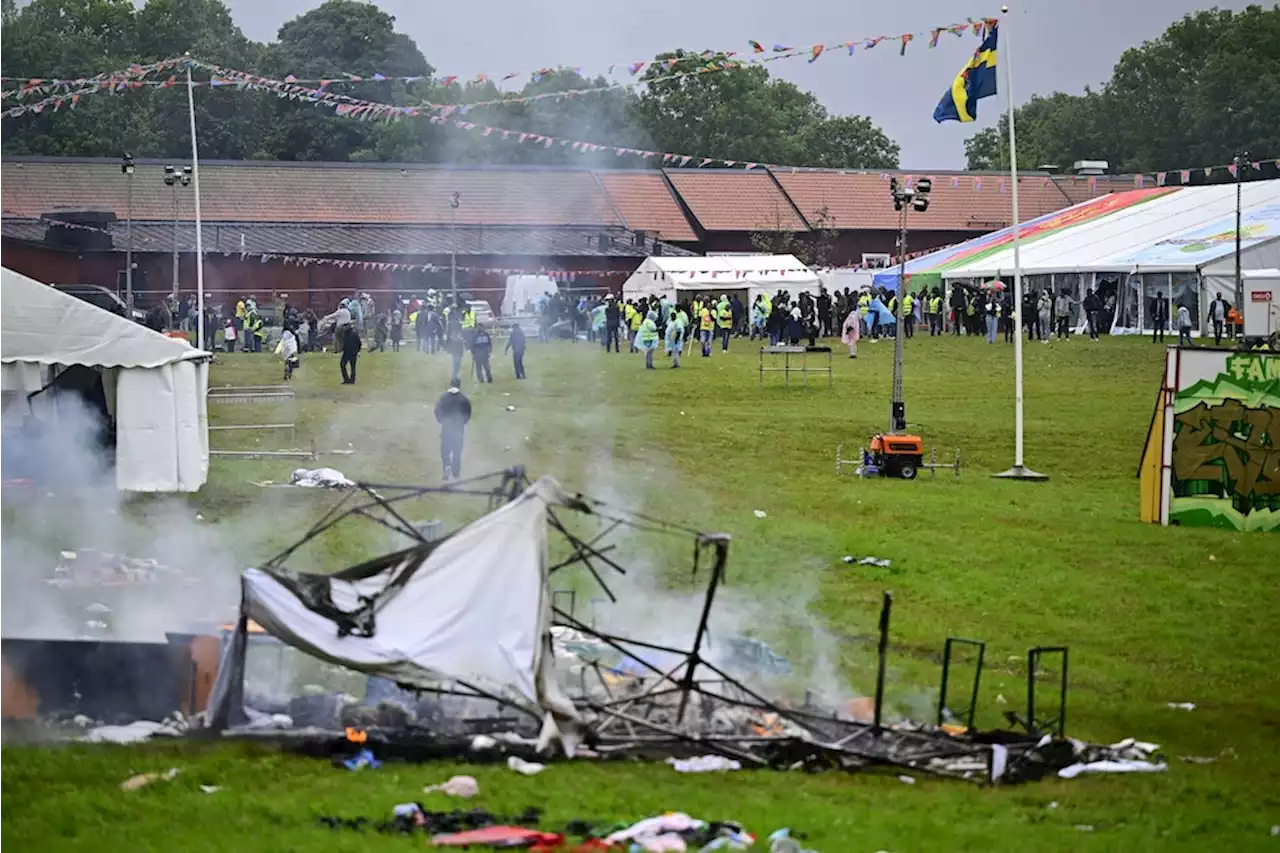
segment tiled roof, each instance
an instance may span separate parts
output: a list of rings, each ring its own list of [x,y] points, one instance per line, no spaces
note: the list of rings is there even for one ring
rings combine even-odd
[[[891,230],[898,228],[898,217],[889,195],[889,173],[790,172],[779,170],[774,175],[800,211],[814,227]],[[907,218],[912,229],[991,231],[1011,224],[1011,201],[1008,178],[993,174],[975,175],[934,175],[929,211]],[[1019,187],[1019,213],[1022,221],[1046,214],[1110,191],[1110,182],[1098,180],[1096,190],[1091,191],[1087,179],[1048,178],[1042,175],[1023,177]],[[823,211],[828,215],[824,223],[818,223]],[[913,179],[920,177],[920,173],[910,173]]]
[[[415,224],[447,224],[450,220],[449,200],[453,192],[461,194],[455,220],[461,224],[555,226],[568,225],[624,226],[623,221],[595,176],[588,170],[523,169],[299,163],[213,162],[200,164],[202,216],[208,220],[239,221]],[[60,209],[114,210],[121,219],[126,215],[127,183],[116,161],[4,161],[0,187],[4,216],[35,217]],[[139,163],[133,178],[132,216],[136,220],[173,220],[173,189],[163,184],[163,164]],[[179,218],[192,218],[193,191],[178,187]]]
[[[800,218],[788,197],[779,188],[770,174],[763,170],[746,171],[723,169],[688,171],[671,169],[666,171],[669,180],[703,228],[708,231],[731,231],[778,230],[795,231],[808,230],[806,223]]]
[[[630,228],[645,231],[664,240],[688,242],[695,241],[697,237],[663,174],[655,171],[614,171],[597,173],[602,184]]]
[[[419,255],[448,256],[455,245],[458,256],[513,256],[643,258],[653,253],[653,240],[637,247],[633,233],[621,228],[556,228],[449,226],[407,226],[303,224],[271,224],[252,222],[205,222],[202,230],[206,254],[269,253],[319,256],[332,255]],[[134,251],[167,253],[173,250],[174,229],[171,224],[134,223],[132,235]],[[46,221],[6,219],[1,223],[3,237],[34,243],[43,242],[49,225]],[[194,224],[181,222],[177,239],[179,252],[195,251]],[[126,224],[118,221],[110,229],[115,252],[127,246]],[[691,256],[696,253],[664,244],[663,255]]]

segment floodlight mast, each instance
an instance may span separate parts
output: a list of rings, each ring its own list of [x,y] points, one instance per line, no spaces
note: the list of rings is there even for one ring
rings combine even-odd
[[[897,316],[895,322],[895,337],[892,396],[889,429],[889,434],[900,434],[906,431],[905,405],[902,386],[903,370],[904,310],[906,290],[907,230],[907,215],[910,208],[922,213],[928,210],[932,181],[928,178],[919,178],[915,187],[899,185],[896,178],[891,178],[890,190],[895,210],[900,212],[900,229],[898,242],[899,264],[899,275],[897,289]]]

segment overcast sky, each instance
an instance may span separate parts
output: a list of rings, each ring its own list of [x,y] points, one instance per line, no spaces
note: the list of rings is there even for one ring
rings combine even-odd
[[[904,0],[877,4],[830,0],[654,0],[643,3],[601,3],[596,0],[433,2],[422,0],[376,0],[376,5],[395,16],[397,29],[411,36],[439,74],[467,77],[564,65],[583,68],[586,74],[604,72],[610,64],[644,60],[671,48],[749,50],[746,40],[802,46],[913,32],[999,12],[999,3],[982,4],[961,0]],[[901,58],[896,44],[884,43],[868,53],[831,52],[810,65],[800,58],[770,63],[770,71],[814,92],[832,113],[868,115],[901,145],[904,169],[963,168],[963,140],[977,129],[994,124],[1007,101],[1003,72],[999,97],[982,102],[977,124],[935,124],[931,117],[936,102],[977,45],[975,38],[944,35],[937,48],[929,49],[927,36],[914,41]],[[1211,0],[1035,0],[1014,4],[1002,33],[1001,60],[1014,62],[1014,95],[1018,102],[1057,90],[1078,94],[1086,85],[1104,82],[1124,49],[1155,37],[1185,13],[1212,5]],[[317,0],[226,0],[239,26],[254,40],[273,41],[280,25],[319,4]],[[1239,10],[1248,4],[1234,0],[1218,0],[1217,6]],[[608,145],[626,140],[585,140]]]

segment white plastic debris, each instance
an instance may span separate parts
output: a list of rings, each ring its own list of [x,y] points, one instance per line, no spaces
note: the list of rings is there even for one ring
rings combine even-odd
[[[741,770],[741,762],[720,755],[710,754],[687,759],[668,758],[666,762],[678,772],[687,773],[716,772]]]
[[[896,777],[901,783],[912,785],[916,784],[916,779],[913,777],[905,775],[900,775]]]
[[[78,555],[76,551],[67,551],[65,550],[60,552],[60,555],[63,560],[76,560]]]
[[[171,768],[164,773],[155,772],[136,775],[122,782],[120,786],[121,790],[128,791],[136,790],[158,781],[166,781],[174,779],[180,772],[177,768]]]
[[[512,770],[527,776],[535,775],[541,772],[545,769],[546,765],[538,763],[529,762],[517,756],[509,756],[507,762],[508,767]]]
[[[1093,832],[1095,828],[1091,825],[1076,825],[1075,828],[1077,831],[1084,832]]]
[[[507,405],[506,407],[506,411],[511,412],[517,411],[514,405]]]
[[[1189,711],[1193,711],[1196,707],[1194,703],[1186,702],[1170,702],[1165,705],[1171,709]]]
[[[202,792],[206,794],[213,794],[222,790],[222,786],[209,785],[201,784],[199,787]]]
[[[150,721],[136,721],[128,725],[120,726],[101,726],[90,730],[79,740],[90,743],[111,743],[124,745],[144,742],[157,735],[174,736],[181,733],[165,723]]]
[[[1047,804],[1047,809],[1057,809],[1059,805],[1057,801],[1053,801]]]
[[[297,469],[291,474],[290,484],[300,487],[342,489],[354,487],[355,483],[338,470],[326,467],[312,469]]]
[[[1002,694],[998,694],[995,700],[996,704],[1004,705],[1007,704],[1007,700]]]
[[[454,776],[442,784],[423,787],[423,793],[439,792],[450,796],[462,798],[471,798],[479,793],[478,781],[469,776]]]
[[[763,519],[767,517],[767,513],[762,510],[757,509],[753,511],[756,518]]]
[[[1271,836],[1276,837],[1280,837],[1280,825],[1273,825],[1271,828]]]
[[[892,566],[892,560],[871,556],[857,557],[850,555],[846,555],[843,559],[844,563],[849,564],[870,565],[887,568]]]
[[[483,751],[491,749],[497,746],[497,741],[490,736],[481,734],[473,737],[470,747],[471,751]]]
[[[1086,763],[1076,763],[1063,768],[1058,771],[1058,777],[1066,779],[1070,779],[1085,773],[1102,773],[1163,772],[1167,770],[1167,764],[1138,760],[1119,759],[1121,760],[1105,760]]]

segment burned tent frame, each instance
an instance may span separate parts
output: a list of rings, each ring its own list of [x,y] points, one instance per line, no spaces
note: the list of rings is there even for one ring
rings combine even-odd
[[[614,650],[645,674],[624,684],[612,683],[600,661],[582,659],[570,696],[582,719],[584,744],[601,755],[690,755],[714,752],[751,766],[859,769],[884,765],[981,782],[993,781],[1036,748],[1038,738],[1007,733],[996,739],[979,737],[972,731],[981,661],[981,645],[969,706],[961,710],[968,731],[955,737],[932,725],[906,726],[886,725],[882,718],[892,599],[886,592],[880,618],[874,719],[861,723],[809,704],[789,707],[764,696],[707,658],[709,621],[719,587],[726,579],[730,536],[703,532],[628,511],[580,494],[547,513],[548,527],[567,543],[570,555],[548,567],[549,576],[579,564],[590,574],[610,601],[618,600],[607,581],[608,571],[626,574],[607,538],[621,529],[691,538],[693,577],[709,562],[697,626],[689,648],[679,648],[611,634],[575,617],[576,592],[551,591],[552,627],[574,631],[594,644]],[[484,498],[490,511],[518,498],[531,483],[521,466],[437,487],[359,483],[295,543],[260,567],[288,582],[293,593],[334,620],[341,631],[373,633],[379,599],[405,583],[418,562],[405,559],[415,555],[424,558],[450,536],[430,542],[399,510],[407,501],[430,496]],[[287,562],[300,548],[346,519],[364,518],[406,537],[414,544],[329,576],[300,574],[287,569]],[[328,577],[358,581],[397,565],[409,566],[351,612],[339,611],[325,596]],[[229,654],[232,701],[223,706],[242,708],[246,617],[242,614]],[[473,685],[454,680],[432,691],[401,684],[408,690],[491,700],[500,706],[519,707]],[[603,531],[590,537],[571,531],[556,510],[593,518],[604,525]],[[942,700],[946,701],[952,642],[948,641]],[[216,730],[237,723],[225,714],[210,722]],[[1052,728],[1061,735],[1061,720]]]

